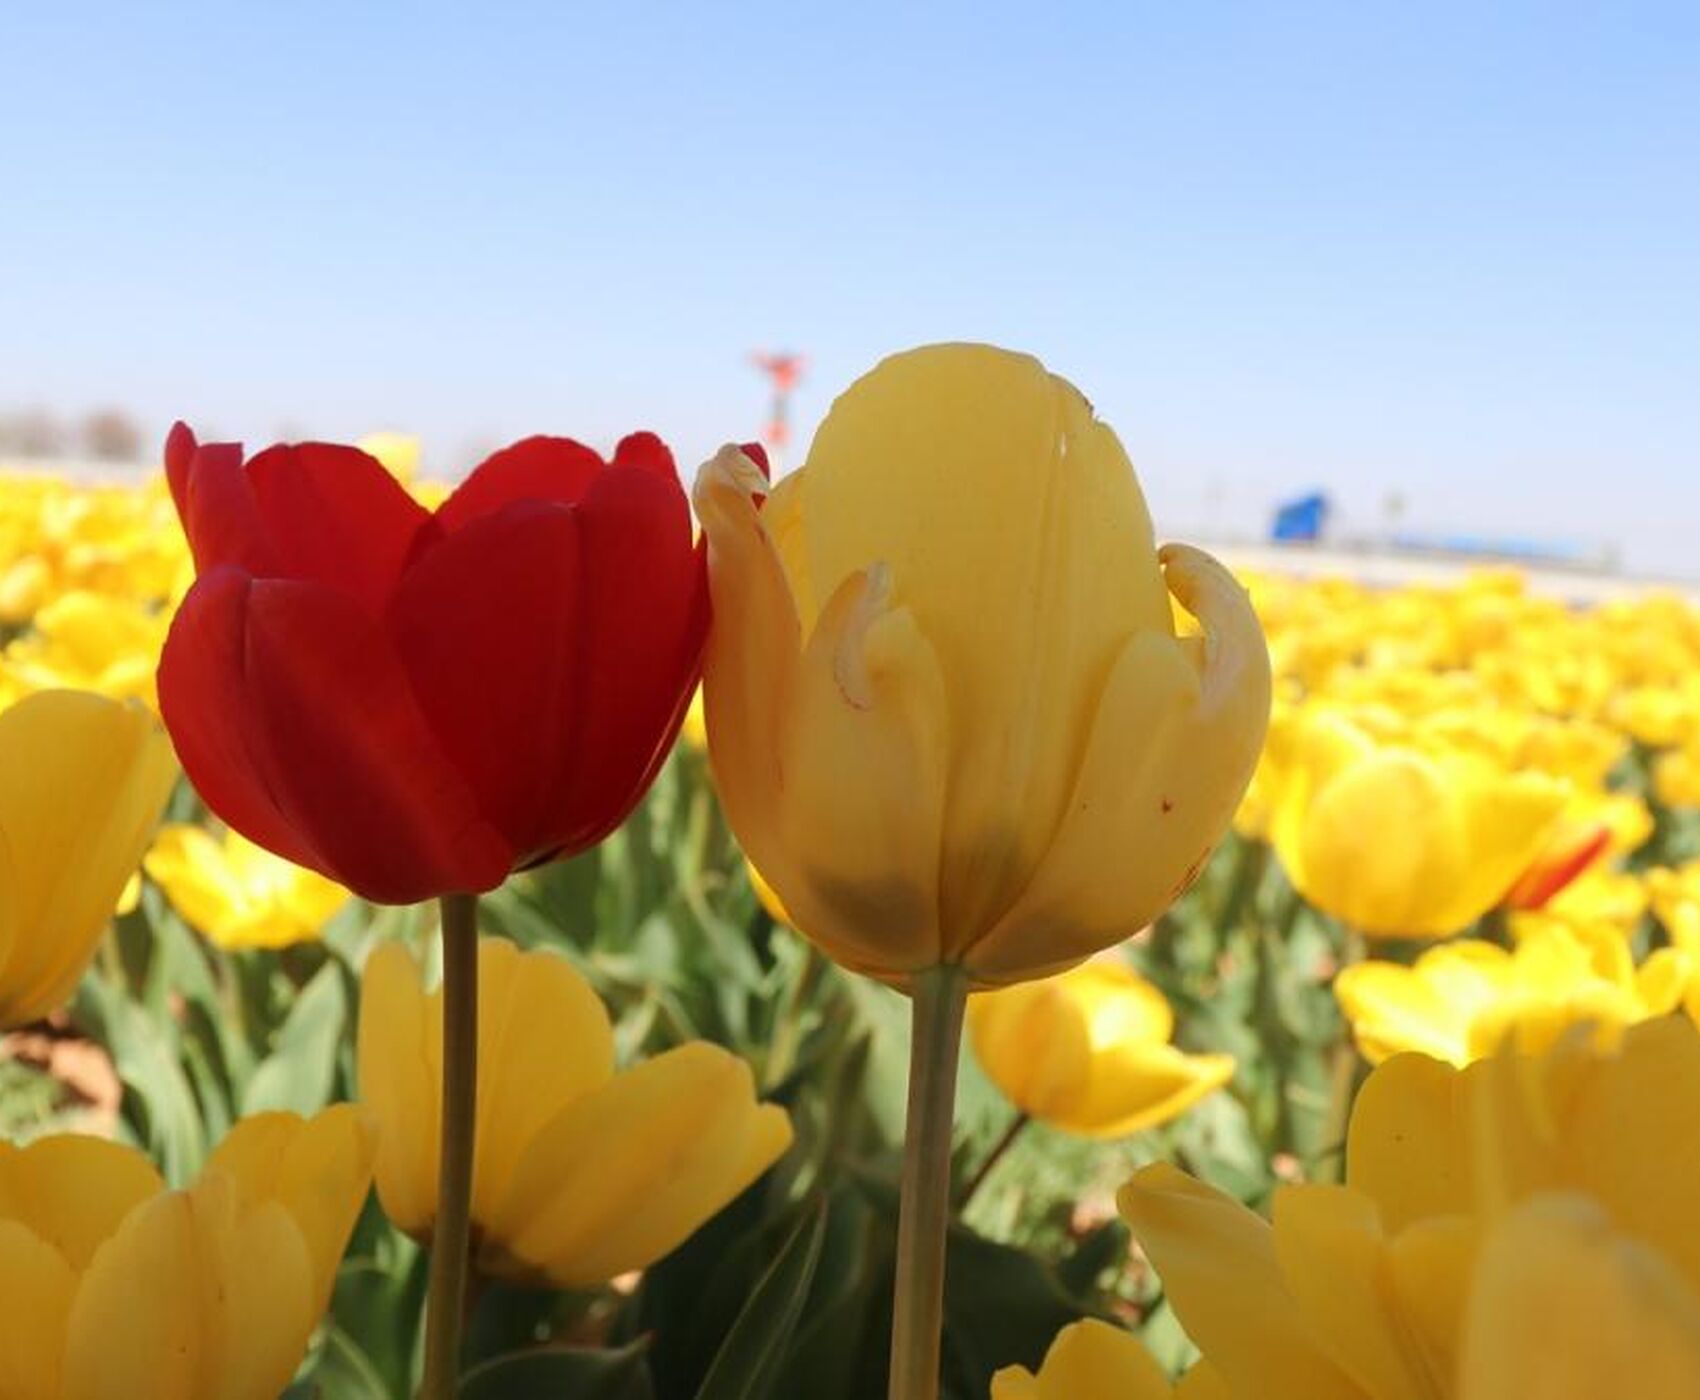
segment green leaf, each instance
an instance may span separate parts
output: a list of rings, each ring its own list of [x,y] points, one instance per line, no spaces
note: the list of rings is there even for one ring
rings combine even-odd
[[[323,1108],[332,1096],[338,1049],[348,1009],[341,968],[333,962],[327,962],[306,986],[287,1017],[277,1037],[275,1048],[260,1064],[249,1081],[243,1099],[244,1114],[285,1108],[307,1116]]]
[[[801,1217],[747,1301],[721,1347],[698,1393],[698,1400],[765,1400],[777,1379],[808,1295],[820,1257],[826,1222],[825,1200],[816,1200]]]
[[[543,1348],[514,1353],[474,1367],[462,1377],[458,1400],[653,1400],[654,1393],[645,1359],[646,1340],[619,1350],[596,1350],[572,1348]]]

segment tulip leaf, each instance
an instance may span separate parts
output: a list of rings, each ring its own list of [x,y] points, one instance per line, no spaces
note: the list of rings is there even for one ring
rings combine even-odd
[[[801,1317],[820,1258],[827,1216],[825,1200],[817,1200],[802,1215],[746,1302],[723,1343],[698,1392],[696,1400],[763,1400],[771,1393],[787,1355],[791,1339]]]
[[[573,1348],[542,1348],[513,1353],[476,1366],[464,1374],[459,1387],[459,1400],[653,1400],[654,1392],[645,1356],[649,1343],[642,1341],[616,1351]]]
[[[280,1108],[308,1115],[324,1107],[331,1098],[338,1052],[347,1012],[347,1001],[341,969],[334,961],[326,963],[301,992],[278,1033],[274,1049],[257,1067],[242,1098],[244,1114]]]

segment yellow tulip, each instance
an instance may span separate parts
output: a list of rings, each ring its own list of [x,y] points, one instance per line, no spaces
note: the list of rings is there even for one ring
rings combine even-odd
[[[11,643],[4,656],[13,679],[25,689],[74,688],[88,690],[117,699],[138,699],[157,707],[154,676],[169,620],[162,614],[127,599],[80,591],[65,594],[43,608],[34,619],[35,631]]]
[[[1057,1335],[1036,1374],[1020,1366],[1005,1367],[993,1377],[990,1400],[1230,1400],[1227,1389],[1206,1363],[1196,1366],[1174,1386],[1136,1336],[1124,1330],[1090,1318],[1063,1328]]]
[[[0,1026],[15,1026],[37,1019],[57,1007],[74,989],[141,858],[178,772],[166,735],[144,709],[76,691],[48,691],[30,696],[0,714]]]
[[[273,1400],[289,1382],[329,1300],[335,1273],[371,1179],[372,1136],[355,1109],[343,1104],[308,1120],[279,1112],[240,1122],[212,1154],[198,1180],[187,1190],[167,1191],[147,1159],[132,1149],[97,1139],[69,1136],[44,1138],[21,1150],[0,1143],[0,1393],[17,1400]]]
[[[479,1051],[472,1212],[477,1265],[488,1276],[581,1288],[654,1263],[755,1180],[789,1146],[792,1131],[783,1109],[757,1103],[748,1065],[719,1046],[695,1041],[616,1074],[608,1014],[589,984],[561,958],[545,952],[522,953],[506,940],[484,937],[479,944]],[[400,1229],[428,1240],[436,1213],[441,1065],[441,990],[426,993],[419,964],[403,946],[389,942],[374,951],[364,972],[357,1051],[361,1096],[378,1123],[377,1188],[384,1210]]]
[[[180,915],[213,943],[226,949],[275,948],[316,938],[326,922],[349,900],[349,891],[324,877],[272,854],[231,830],[218,840],[198,825],[176,824],[162,828],[144,859],[145,872],[162,888]]]
[[[1104,1139],[1122,1136],[1168,1121],[1228,1081],[1235,1070],[1232,1055],[1188,1054],[1170,1046],[1174,1015],[1161,992],[1122,963],[1095,959],[1060,975],[970,997],[967,1014],[968,1032],[977,1058],[989,1077],[1022,1113],[1066,1131]]]
[[[1636,1022],[1668,1013],[1680,1005],[1695,972],[1691,958],[1676,949],[1658,949],[1637,969],[1623,936],[1607,925],[1585,935],[1555,921],[1529,931],[1512,951],[1484,941],[1460,940],[1429,949],[1410,966],[1370,960],[1343,969],[1335,979],[1335,993],[1362,1053],[1374,1064],[1403,1051],[1417,1051],[1460,1066],[1495,1052],[1508,1039],[1528,1053],[1545,1049],[1575,1027],[1587,1025],[1606,1036]]]
[[[1654,912],[1673,944],[1700,959],[1700,861],[1691,861],[1676,869],[1658,868],[1647,871],[1646,886]]]
[[[1270,706],[1267,650],[1243,589],[1207,555],[1183,546],[1155,550],[1146,506],[1123,448],[1073,387],[1030,358],[984,346],[942,344],[888,358],[834,403],[801,469],[770,488],[736,448],[705,465],[694,496],[709,543],[710,586],[718,616],[737,621],[711,633],[704,682],[711,759],[728,821],[805,933],[842,964],[904,986],[928,968],[957,963],[982,987],[1057,972],[1149,923],[1191,880],[1228,823],[1253,770]],[[1169,589],[1206,632],[1202,638],[1175,638]]]
[[[1618,1395],[1689,1396],[1700,1361],[1700,1216],[1692,1209],[1694,1179],[1700,1170],[1700,1033],[1685,1019],[1665,1018],[1634,1025],[1610,1046],[1586,1035],[1566,1035],[1541,1056],[1504,1053],[1459,1070],[1420,1055],[1400,1055],[1374,1070],[1354,1106],[1347,1151],[1347,1185],[1285,1187],[1277,1193],[1271,1225],[1231,1198],[1162,1163],[1136,1174],[1119,1198],[1182,1323],[1232,1395],[1275,1400],[1586,1400]]]
[[[1455,751],[1430,752],[1404,744],[1379,742],[1359,723],[1326,711],[1305,714],[1293,739],[1272,823],[1272,839],[1295,886],[1309,901],[1369,936],[1441,937],[1459,931],[1493,907],[1540,852],[1565,801],[1565,786],[1540,774],[1510,774],[1492,762]]]
[[[1668,807],[1700,808],[1700,742],[1691,741],[1688,745],[1659,754],[1653,764],[1654,789],[1659,801]]]

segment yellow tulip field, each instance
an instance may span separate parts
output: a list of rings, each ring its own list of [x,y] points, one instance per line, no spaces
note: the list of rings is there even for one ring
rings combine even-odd
[[[0,1388],[4,1400],[392,1400],[934,1400],[1576,1400],[1700,1396],[1700,605],[1655,588],[1584,606],[1496,565],[1405,588],[1243,570],[1156,540],[1118,443],[1079,397],[1024,358],[944,349],[892,359],[840,399],[794,478],[729,447],[665,500],[681,580],[646,583],[689,665],[663,676],[618,617],[594,674],[638,677],[609,704],[666,737],[652,764],[575,691],[581,747],[508,764],[489,739],[559,679],[548,666],[486,669],[349,744],[327,691],[367,664],[360,642],[302,663],[318,642],[214,494],[224,448],[173,434],[171,482],[0,474]],[[515,542],[447,585],[424,573],[481,527],[453,516],[464,495],[418,477],[416,444],[373,438],[372,516],[427,520],[384,582],[409,672],[514,559],[515,588],[569,590]],[[605,471],[631,498],[570,547],[614,570],[658,461],[657,443],[628,438]],[[408,744],[426,728],[484,791],[477,822]],[[545,822],[550,773],[590,771],[613,799]],[[913,407],[978,395],[994,407],[935,431]],[[258,456],[255,497],[281,541],[289,518]],[[259,724],[303,737],[282,759],[253,748]],[[374,680],[347,724],[390,704]],[[947,467],[994,460],[973,490]],[[502,470],[541,472],[521,443]],[[393,806],[349,806],[364,782]]]

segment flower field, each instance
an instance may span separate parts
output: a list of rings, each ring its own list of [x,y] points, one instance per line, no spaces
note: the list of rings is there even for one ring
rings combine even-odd
[[[1156,551],[1115,437],[1065,394],[1056,399],[1068,452],[1022,458],[1035,361],[925,351],[888,361],[839,401],[798,475],[770,484],[759,450],[726,449],[697,478],[698,545],[668,450],[641,433],[604,459],[562,439],[529,439],[487,461],[459,491],[422,479],[406,438],[256,454],[174,433],[159,477],[124,485],[0,475],[0,1398],[438,1398],[588,1400],[1148,1400],[1560,1400],[1700,1392],[1700,607],[1659,591],[1585,608],[1535,593],[1508,568],[1398,590],[1228,572],[1196,550]],[[914,424],[954,393],[995,424]]]

